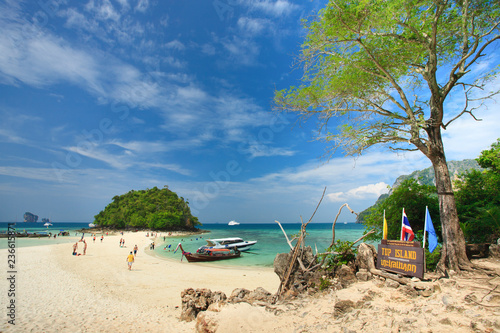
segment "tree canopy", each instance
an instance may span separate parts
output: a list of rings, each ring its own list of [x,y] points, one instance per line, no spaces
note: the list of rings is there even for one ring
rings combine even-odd
[[[374,229],[376,232],[368,237],[368,239],[382,239],[383,216],[384,210],[388,226],[388,239],[394,239],[399,240],[401,236],[401,228],[402,208],[404,208],[413,231],[417,235],[419,231],[423,231],[425,218],[425,207],[427,206],[436,228],[436,232],[440,235],[439,214],[439,206],[435,186],[419,184],[415,179],[410,178],[403,181],[398,187],[394,188],[390,196],[386,197],[368,210],[364,223],[367,231]]]
[[[495,242],[500,236],[500,194],[498,190],[500,186],[500,138],[497,142],[492,144],[491,149],[482,151],[477,160],[480,166],[487,170],[481,171],[473,170],[462,175],[461,179],[455,181],[457,206],[462,227],[466,240],[472,243]]]
[[[500,92],[486,89],[488,81],[497,74],[499,66],[486,61],[498,61],[498,57],[487,59],[486,54],[500,38],[500,3],[496,1],[445,0],[441,1],[427,0],[330,0],[314,19],[306,23],[307,35],[303,44],[300,61],[304,71],[301,86],[275,92],[275,102],[279,110],[295,112],[306,118],[313,116],[319,120],[319,137],[331,144],[330,152],[339,147],[348,155],[358,154],[373,145],[381,144],[397,150],[419,150],[431,161],[434,168],[443,234],[443,248],[439,267],[442,272],[448,268],[456,271],[472,268],[465,251],[465,239],[460,226],[442,139],[441,131],[465,114],[475,118],[474,112],[484,100]],[[445,101],[450,95],[454,95],[454,101],[463,107],[446,108]],[[340,126],[331,130],[328,123],[333,116],[340,121]],[[457,98],[458,87],[463,92],[462,99]]]
[[[166,187],[161,190],[156,187],[149,189],[136,191],[132,190],[125,194],[113,197],[113,201],[105,207],[105,209],[95,216],[94,224],[101,226],[105,226],[117,228],[149,228],[157,230],[168,230],[191,229],[197,225],[201,225],[197,217],[192,216],[188,203],[184,199]]]

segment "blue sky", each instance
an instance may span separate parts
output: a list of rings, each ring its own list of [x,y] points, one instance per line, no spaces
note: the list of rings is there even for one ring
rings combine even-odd
[[[342,204],[346,202],[357,212],[371,205],[399,176],[431,165],[421,154],[397,154],[383,150],[372,150],[356,159],[337,153],[327,162],[320,159],[325,151],[324,143],[314,140],[315,122],[297,125],[294,116],[274,113],[271,108],[274,91],[297,83],[301,73],[292,67],[304,35],[300,21],[318,10],[326,1],[231,0],[150,1],[146,0],[26,1],[0,1],[0,203],[0,221],[20,221],[24,212],[29,211],[55,221],[89,221],[117,195],[128,191],[168,185],[170,189],[189,200],[193,213],[203,222],[296,222],[310,217],[326,185],[327,194],[315,218],[316,222],[331,222]],[[460,119],[444,133],[448,159],[474,158],[498,138],[499,106],[489,101],[477,114],[484,122],[475,122],[470,118]],[[460,109],[459,101],[449,100],[450,107]],[[345,213],[341,219],[354,222],[354,216]]]

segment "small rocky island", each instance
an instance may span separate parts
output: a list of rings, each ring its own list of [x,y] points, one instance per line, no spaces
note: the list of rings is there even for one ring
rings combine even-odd
[[[24,222],[37,222],[39,217],[38,216],[38,215],[33,214],[30,212],[26,212],[23,217],[24,217]]]

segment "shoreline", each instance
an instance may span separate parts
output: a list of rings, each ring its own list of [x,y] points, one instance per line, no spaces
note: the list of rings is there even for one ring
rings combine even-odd
[[[261,287],[274,294],[279,286],[279,279],[272,268],[215,266],[169,260],[158,256],[148,249],[152,238],[141,232],[105,237],[103,243],[89,239],[87,255],[71,256],[72,245],[68,243],[16,248],[15,286],[8,280],[7,265],[7,249],[0,250],[0,260],[5,268],[0,283],[0,304],[5,310],[12,299],[15,303],[15,326],[8,324],[5,313],[0,325],[0,332],[97,332],[119,331],[124,332],[196,332],[197,321],[187,322],[179,320],[182,307],[181,292],[188,288],[222,291],[229,297],[234,289],[241,288],[252,290]],[[395,286],[377,278],[364,282],[357,282],[344,289],[336,290],[331,289],[312,295],[305,295],[273,305],[250,305],[246,303],[228,304],[203,313],[203,322],[213,324],[218,333],[251,332],[328,332],[361,331],[370,333],[381,332],[478,332],[499,332],[500,325],[500,276],[493,278],[478,272],[433,281],[434,289],[430,296],[423,297],[407,286]],[[127,268],[126,257],[136,243],[140,249],[130,272]],[[500,259],[475,260],[475,262],[500,272]],[[119,247],[120,238],[126,239],[126,247]],[[8,296],[8,288],[14,288],[15,296]]]
[[[207,288],[213,291],[223,291],[228,297],[235,288],[245,288],[251,290],[262,287],[272,293],[278,289],[279,279],[272,269],[262,268],[222,267],[169,260],[158,256],[148,249],[155,237],[145,237],[145,232],[124,232],[124,235],[107,235],[101,243],[99,238],[94,244],[92,237],[85,237],[88,246],[86,255],[72,256],[72,243],[53,244],[16,248],[16,262],[17,268],[15,301],[17,305],[16,312],[16,325],[12,326],[3,320],[0,331],[80,331],[87,332],[116,330],[119,326],[121,331],[165,331],[165,325],[178,332],[193,332],[194,323],[179,322],[182,306],[180,293],[187,288]],[[131,271],[127,270],[126,257],[136,244],[140,247]],[[2,290],[8,290],[7,274],[5,269],[0,284]],[[2,292],[0,305],[6,309],[8,301],[7,292]],[[7,263],[7,249],[2,249],[0,253],[1,262]],[[119,246],[120,237],[126,240],[125,247]],[[78,252],[82,253],[82,243],[78,242]]]

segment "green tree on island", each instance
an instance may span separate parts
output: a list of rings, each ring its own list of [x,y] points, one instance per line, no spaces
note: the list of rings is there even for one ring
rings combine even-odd
[[[157,230],[179,230],[192,229],[196,226],[201,224],[196,217],[192,215],[187,202],[166,186],[161,190],[156,187],[149,189],[136,191],[132,190],[125,194],[113,197],[113,201],[105,207],[105,209],[95,216],[94,224],[101,226],[105,226],[117,228],[149,228]]]
[[[486,91],[482,96],[472,95],[486,87],[487,82],[496,72],[481,72],[485,51],[493,50],[493,46],[499,39],[500,3],[496,1],[452,1],[370,0],[364,1],[332,0],[319,13],[317,18],[305,24],[308,32],[302,48],[301,59],[304,68],[303,85],[275,92],[275,103],[279,109],[300,114],[304,118],[316,116],[320,122],[319,137],[332,144],[332,151],[339,146],[349,155],[355,155],[376,144],[383,144],[394,150],[419,150],[431,161],[435,174],[443,236],[442,255],[438,267],[441,271],[447,268],[457,271],[472,268],[466,254],[464,236],[460,226],[442,139],[441,131],[463,115],[472,115],[478,104],[471,101],[487,98],[498,92]],[[445,108],[445,100],[459,87],[463,95],[463,110],[456,112]],[[337,134],[328,132],[327,124],[333,116],[343,123]]]
[[[457,206],[462,227],[467,241],[472,243],[495,242],[500,236],[500,194],[498,190],[500,187],[500,138],[496,143],[491,144],[491,149],[482,151],[480,156],[476,159],[479,165],[486,170],[483,171],[473,170],[466,173],[460,179],[455,182]]]

